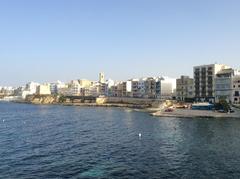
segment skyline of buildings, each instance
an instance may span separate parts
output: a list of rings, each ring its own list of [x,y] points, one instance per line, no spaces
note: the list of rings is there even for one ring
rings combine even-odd
[[[25,99],[27,95],[52,95],[75,96],[92,96],[97,97],[101,96],[120,97],[142,98],[161,99],[175,99],[188,102],[195,101],[200,101],[215,102],[224,99],[230,103],[239,103],[240,101],[239,96],[240,70],[233,69],[229,66],[222,64],[210,64],[206,65],[193,66],[193,77],[186,76],[182,75],[177,79],[164,76],[154,77],[135,78],[124,81],[115,81],[111,79],[105,79],[105,75],[103,72],[99,73],[98,81],[83,79],[72,80],[66,83],[60,81],[54,82],[42,83],[30,82],[25,85],[16,88],[12,87],[0,87],[0,95],[10,95]]]

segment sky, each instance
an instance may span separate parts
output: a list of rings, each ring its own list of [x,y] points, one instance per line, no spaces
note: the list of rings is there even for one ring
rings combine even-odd
[[[43,82],[52,82],[59,80],[66,82],[75,79],[83,78],[97,81],[99,72],[104,72],[106,77],[117,80],[126,80],[130,78],[153,76],[167,76],[176,78],[183,74],[192,76],[193,66],[216,63],[227,64],[235,68],[240,68],[240,19],[240,0],[111,0],[40,0],[36,1],[30,0],[0,0],[0,86],[20,86],[30,81]]]

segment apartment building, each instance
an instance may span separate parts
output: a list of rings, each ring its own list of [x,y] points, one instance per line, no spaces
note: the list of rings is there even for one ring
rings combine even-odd
[[[145,86],[144,84],[145,88],[145,98],[156,98],[156,78],[150,77],[145,80]]]
[[[176,96],[177,100],[184,101],[192,101],[194,97],[194,82],[193,78],[191,78],[188,76],[181,76],[180,78],[176,80]]]
[[[129,81],[123,82],[122,86],[123,85],[122,89],[124,90],[122,91],[123,97],[132,97],[132,81],[128,80]]]
[[[41,95],[51,95],[50,85],[48,84],[41,84],[43,85],[39,85],[37,88],[36,94]]]
[[[235,75],[239,75],[240,74],[238,70],[235,70],[231,68],[227,69],[224,69],[220,71],[216,74],[215,81],[215,96],[216,102],[217,102],[222,99],[226,100],[227,102],[232,103],[233,101],[233,92],[234,94],[233,87],[233,80]]]
[[[237,75],[233,77],[233,91],[232,102],[235,104],[240,104],[240,75]]]
[[[139,80],[140,79],[134,79],[130,80],[132,81],[132,96],[136,98],[137,97],[139,97],[139,86],[138,88],[139,84],[138,86]]]
[[[222,70],[230,68],[230,67],[225,65],[219,64],[209,64],[211,65],[206,65],[196,66],[193,68],[194,76],[194,82],[195,100],[198,101],[203,101],[214,102],[215,100],[215,75]]]
[[[175,91],[176,91],[176,79],[167,77],[161,77],[160,82],[161,84],[160,85],[161,89],[160,94],[160,98],[165,99],[172,99],[173,96]]]

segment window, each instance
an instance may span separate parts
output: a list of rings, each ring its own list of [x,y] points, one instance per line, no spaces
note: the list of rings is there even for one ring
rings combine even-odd
[[[239,91],[235,91],[234,96],[239,96]]]

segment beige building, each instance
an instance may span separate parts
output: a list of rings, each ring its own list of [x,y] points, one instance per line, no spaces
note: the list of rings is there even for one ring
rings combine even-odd
[[[230,68],[231,67],[221,64],[209,64],[211,65],[207,65],[195,66],[193,70],[194,74],[194,82],[195,100],[198,101],[205,101],[214,102],[215,100],[215,75],[219,72],[224,69]]]
[[[36,94],[41,95],[51,95],[50,84],[42,84],[44,85],[40,85],[37,87]]]
[[[176,96],[177,100],[184,101],[188,101],[193,100],[194,96],[194,82],[193,78],[191,78],[188,76],[181,76],[180,78],[176,80]]]
[[[78,80],[81,87],[82,88],[88,88],[93,85],[93,82],[89,80],[83,79],[79,80]]]
[[[99,81],[100,83],[104,83],[105,81],[105,77],[104,73],[99,73]]]
[[[123,82],[118,82],[113,86],[111,88],[111,96],[116,97],[123,97],[124,95],[123,96],[124,90],[124,86]]]

